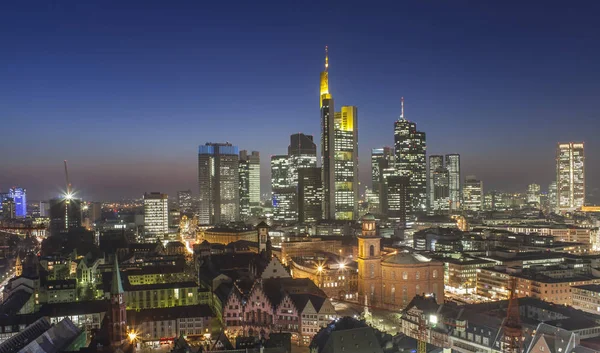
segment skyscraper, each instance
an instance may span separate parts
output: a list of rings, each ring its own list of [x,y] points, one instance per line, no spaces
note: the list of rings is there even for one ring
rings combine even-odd
[[[440,166],[433,173],[433,182],[432,186],[433,192],[433,200],[432,209],[434,214],[447,214],[450,209],[450,201],[449,172],[447,168]]]
[[[177,196],[178,206],[181,213],[187,213],[192,211],[192,195],[191,190],[186,190],[182,191],[177,191]]]
[[[384,147],[382,148],[376,148],[372,149],[371,158],[371,173],[372,187],[373,191],[377,194],[381,194],[382,178],[382,170],[386,168],[393,167],[394,161],[394,155],[392,147]]]
[[[463,189],[463,209],[470,211],[479,211],[483,210],[483,182],[479,180],[474,176],[466,176]]]
[[[82,213],[81,200],[72,197],[69,193],[66,197],[51,199],[49,203],[50,228],[51,232],[67,232],[74,229],[80,228],[82,225]]]
[[[584,143],[559,143],[557,147],[557,154],[556,159],[557,165],[556,169],[557,199],[557,207],[559,211],[572,211],[584,205],[585,203],[585,172]]]
[[[144,205],[144,238],[145,242],[152,243],[165,238],[169,231],[169,220],[168,199],[168,195],[157,192],[152,192],[150,193],[145,193],[143,201]]]
[[[238,167],[240,188],[239,192],[240,204],[239,203],[241,220],[246,220],[251,214],[251,208],[259,206],[260,202],[260,159],[259,152],[253,150],[250,155],[247,150],[241,150],[239,156],[239,169]]]
[[[325,65],[325,69],[320,76],[320,105],[321,127],[321,154],[323,193],[323,211],[324,219],[335,219],[335,181],[334,172],[335,166],[334,153],[335,149],[334,140],[335,127],[334,118],[334,101],[329,92],[328,79],[328,52],[326,46]]]
[[[406,224],[406,208],[408,203],[408,199],[409,177],[406,176],[390,175],[384,179],[384,187],[383,194],[384,194],[382,206],[382,212],[391,220],[404,227]]]
[[[354,106],[342,106],[340,112],[336,112],[334,122],[335,129],[334,136],[334,152],[335,167],[334,171],[335,187],[335,219],[342,220],[353,220],[357,218],[358,214],[358,139],[357,108]]]
[[[449,188],[449,192],[450,210],[453,211],[460,209],[462,197],[462,190],[461,185],[462,183],[460,165],[460,154],[447,154],[445,157],[445,166],[448,171]]]
[[[19,187],[9,188],[9,196],[14,200],[15,206],[15,211],[16,217],[26,217],[27,215],[26,189]]]
[[[416,124],[405,119],[403,106],[404,100],[402,99],[400,119],[395,122],[394,141],[395,139],[395,164],[398,175],[407,176],[410,178],[409,185],[409,204],[407,208],[407,214],[413,217],[418,214],[426,212],[427,204],[427,172],[426,149],[426,136],[424,132],[417,131]]]
[[[444,166],[444,157],[441,155],[430,155],[429,158],[429,166],[428,183],[429,201],[428,206],[431,214],[433,213],[434,205],[434,174],[437,169]]]
[[[549,184],[548,191],[548,207],[550,212],[554,212],[556,210],[557,206],[557,183],[554,181]]]
[[[301,222],[312,223],[322,219],[322,191],[321,168],[313,167],[299,169],[298,193],[298,220]]]
[[[313,141],[313,135],[306,135],[302,133],[298,133],[290,136],[290,144],[288,147],[290,186],[298,186],[299,169],[306,168],[312,168],[317,167],[317,152],[316,145]]]
[[[297,200],[296,187],[292,186],[290,180],[290,170],[289,157],[286,155],[275,155],[271,157],[271,181],[272,191],[273,213],[273,220],[278,223],[288,224],[297,221]]]
[[[207,143],[204,145],[199,146],[198,165],[199,175],[199,224],[216,224],[224,222],[231,222],[239,220],[239,174],[238,170],[239,152],[238,147],[228,143]]]

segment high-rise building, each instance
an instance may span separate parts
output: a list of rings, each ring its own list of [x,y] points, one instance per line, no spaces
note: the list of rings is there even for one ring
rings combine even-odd
[[[298,186],[299,170],[303,168],[312,168],[317,167],[317,150],[316,145],[313,141],[313,135],[306,135],[302,133],[298,133],[290,136],[290,144],[288,147],[290,186]]]
[[[239,182],[239,152],[238,147],[228,143],[207,143],[204,145],[199,146],[198,165],[199,173],[199,224],[216,224],[220,223],[233,222],[239,220],[239,191],[240,187]]]
[[[400,119],[395,122],[394,141],[395,139],[395,164],[398,175],[407,176],[410,178],[409,187],[409,198],[410,202],[407,208],[407,214],[414,218],[415,215],[426,212],[427,206],[427,172],[426,149],[426,133],[416,130],[416,124],[405,119],[402,98],[402,105]]]
[[[461,205],[462,199],[462,190],[461,185],[462,183],[460,165],[460,154],[447,154],[445,157],[445,166],[448,171],[449,189],[450,210],[453,211],[459,210]]]
[[[181,213],[187,213],[192,212],[193,205],[192,198],[192,194],[191,190],[185,190],[181,191],[177,191],[177,199],[178,207]]]
[[[1,214],[3,219],[7,220],[10,219],[15,219],[16,217],[16,205],[13,199],[9,197],[4,197],[1,203],[2,205],[2,212]]]
[[[335,126],[334,141],[335,151],[334,155],[335,165],[334,173],[335,183],[335,219],[340,220],[353,220],[357,218],[358,214],[358,191],[359,187],[358,174],[358,139],[357,108],[354,106],[342,106],[340,112],[336,112],[334,122]]]
[[[434,214],[447,214],[450,209],[450,197],[449,174],[449,170],[443,166],[439,166],[433,173],[433,182],[432,186],[433,192],[433,198],[432,209]]]
[[[444,166],[444,157],[441,155],[429,155],[428,183],[429,201],[428,206],[431,214],[433,213],[434,197],[434,174],[437,169]]]
[[[548,207],[550,212],[554,212],[556,210],[557,204],[557,183],[554,181],[549,184],[548,191]]]
[[[321,168],[313,167],[308,168],[302,168],[298,170],[298,207],[298,220],[303,223],[313,223],[322,219],[322,191]]]
[[[49,217],[49,202],[47,201],[40,201],[39,204],[39,211],[40,217]]]
[[[527,203],[532,204],[536,204],[534,205],[540,206],[540,195],[541,189],[539,184],[532,183],[534,184],[528,184],[527,195]]]
[[[50,228],[51,232],[67,232],[71,230],[80,228],[82,225],[82,211],[81,200],[74,198],[70,195],[65,196],[67,197],[51,199],[49,203]]]
[[[320,76],[320,105],[321,127],[321,159],[322,171],[323,193],[323,219],[335,219],[335,176],[334,172],[335,166],[335,149],[334,138],[335,134],[334,111],[334,101],[329,92],[328,79],[328,53],[326,46],[325,65],[325,69]]]
[[[406,211],[408,200],[409,176],[388,175],[384,180],[385,189],[382,193],[386,196],[381,198],[385,201],[382,205],[382,212],[387,215],[388,219],[402,226],[406,226]]]
[[[474,176],[466,176],[463,187],[463,209],[470,211],[481,211],[483,208],[483,182],[479,180]]]
[[[382,174],[382,170],[394,166],[394,153],[393,148],[389,147],[385,147],[381,148],[376,148],[372,149],[371,158],[371,170],[372,190],[377,194],[381,193],[382,181],[383,183]]]
[[[146,242],[153,243],[164,238],[169,233],[169,220],[168,199],[168,195],[157,192],[152,192],[150,193],[145,193],[143,201],[144,205],[144,238]]]
[[[251,211],[252,207],[257,207],[260,203],[260,156],[258,151],[252,151],[250,155],[247,150],[241,150],[239,156],[239,169],[238,167],[240,188],[239,192],[240,204],[240,218],[243,220],[247,220],[251,215]]]
[[[557,147],[557,154],[556,159],[557,165],[556,169],[557,197],[557,207],[559,211],[572,211],[584,205],[585,203],[585,171],[584,148],[584,143],[572,143],[559,143]]]
[[[17,218],[26,217],[27,215],[26,189],[19,187],[9,188],[9,197],[13,199],[15,204],[15,212]]]
[[[278,223],[288,224],[297,221],[297,200],[296,187],[291,185],[290,178],[290,158],[286,155],[275,155],[271,157],[271,181],[272,191],[273,213],[273,220]]]

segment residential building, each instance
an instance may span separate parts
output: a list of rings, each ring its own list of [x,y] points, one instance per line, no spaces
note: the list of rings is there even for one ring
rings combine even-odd
[[[227,222],[233,222],[239,220],[239,151],[238,147],[228,143],[207,143],[204,145],[199,146],[198,163],[199,177],[199,224],[215,224]]]
[[[127,310],[128,321],[132,323],[131,328],[137,332],[140,341],[149,344],[164,342],[171,340],[177,337],[184,336],[190,339],[202,339],[204,335],[213,333],[213,323],[215,316],[209,305],[203,304],[193,305],[134,310]]]
[[[600,284],[590,284],[586,285],[573,286],[572,289],[573,307],[577,309],[596,314],[600,313]]]
[[[152,243],[156,242],[158,239],[162,239],[169,233],[169,220],[168,199],[168,195],[157,192],[144,193],[144,236],[145,242]]]
[[[400,118],[395,122],[394,129],[395,151],[395,165],[398,175],[409,177],[409,196],[410,204],[407,210],[407,214],[412,218],[416,215],[427,212],[427,172],[426,149],[426,133],[417,130],[416,123],[406,120],[404,114],[404,101],[402,98],[402,105]]]
[[[585,205],[585,169],[584,146],[584,142],[576,143],[558,143],[557,150],[556,161],[557,205],[559,211],[572,211]]]

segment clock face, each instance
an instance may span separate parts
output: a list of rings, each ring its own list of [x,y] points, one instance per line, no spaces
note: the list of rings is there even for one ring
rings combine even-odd
[[[119,304],[122,304],[123,299],[122,296],[119,296]]]

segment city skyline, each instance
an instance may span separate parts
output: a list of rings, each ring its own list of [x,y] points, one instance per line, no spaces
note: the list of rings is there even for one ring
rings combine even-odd
[[[511,13],[507,5],[479,5],[466,12],[464,6],[438,8],[433,12],[422,4],[403,4],[408,24],[386,23],[393,18],[383,12],[381,24],[367,21],[348,33],[339,29],[340,19],[324,26],[325,37],[288,28],[281,34],[266,33],[247,20],[233,24],[243,16],[237,13],[222,25],[215,20],[198,25],[198,19],[184,16],[171,31],[162,32],[150,23],[166,10],[157,3],[143,10],[134,22],[132,9],[117,4],[83,5],[78,8],[48,8],[55,16],[27,16],[27,9],[13,4],[3,13],[11,15],[0,26],[11,26],[12,36],[1,41],[14,56],[0,58],[6,71],[0,89],[8,93],[0,112],[6,131],[22,131],[2,139],[0,146],[7,153],[0,178],[3,191],[16,184],[27,189],[28,200],[50,199],[65,189],[61,160],[69,159],[72,183],[83,199],[94,200],[141,198],[144,192],[159,191],[175,197],[176,191],[190,189],[197,196],[197,147],[207,141],[229,141],[242,149],[260,151],[262,192],[270,190],[269,156],[285,153],[290,135],[298,132],[319,137],[318,74],[322,69],[323,46],[330,46],[330,88],[338,106],[355,105],[359,110],[359,176],[363,188],[370,185],[370,153],[372,149],[393,145],[393,125],[400,113],[400,96],[406,97],[406,114],[427,136],[427,155],[456,153],[461,155],[461,175],[476,175],[488,190],[524,191],[529,183],[541,184],[543,192],[555,176],[555,151],[557,142],[586,142],[586,191],[597,194],[600,159],[594,133],[597,129],[595,102],[597,75],[585,58],[596,57],[598,49],[591,44],[598,31],[587,14],[594,11],[578,11],[578,19],[550,3],[542,15],[528,19],[534,7],[524,4],[518,13]],[[89,20],[93,11],[113,21],[127,35],[119,42],[95,20],[75,35],[69,26]],[[286,10],[269,25],[304,22],[307,17],[314,16],[316,27],[326,21],[312,5],[299,15]],[[411,27],[421,19],[438,22],[450,36],[483,27],[483,31],[456,40],[421,26]],[[200,8],[187,4],[191,8],[167,9],[171,14],[199,14]],[[222,27],[233,28],[210,39],[201,30],[217,30]],[[391,36],[388,44],[374,33],[384,28]],[[141,64],[141,57],[162,52],[157,58]],[[355,10],[343,9],[351,19],[361,18]],[[255,33],[240,34],[240,28],[255,28]],[[235,100],[222,109],[224,95]],[[517,39],[510,26],[516,26],[522,35]],[[548,27],[559,18],[563,28]],[[159,42],[150,49],[146,44],[155,37]],[[50,28],[58,29],[55,34],[39,34]],[[189,48],[198,39],[202,50]],[[529,19],[544,30],[529,27]],[[121,17],[114,15],[114,9],[123,10]],[[452,13],[460,25],[449,21]],[[234,54],[244,51],[244,61]],[[484,27],[478,16],[488,20]],[[9,70],[18,64],[19,72]],[[190,31],[180,36],[178,30]],[[26,138],[25,148],[19,141]]]

